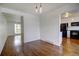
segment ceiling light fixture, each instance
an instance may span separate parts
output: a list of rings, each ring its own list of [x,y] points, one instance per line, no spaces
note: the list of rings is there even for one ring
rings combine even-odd
[[[74,20],[73,18],[72,21]]]
[[[65,14],[65,17],[69,17],[69,13],[67,11]]]
[[[38,3],[35,7],[36,14],[37,13],[42,13],[42,4],[40,3],[39,5]]]

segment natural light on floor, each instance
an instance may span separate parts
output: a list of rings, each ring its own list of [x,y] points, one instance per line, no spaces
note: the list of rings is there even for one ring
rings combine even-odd
[[[17,46],[21,44],[21,37],[22,36],[18,35],[14,37],[15,42],[14,40],[15,47],[16,46]]]

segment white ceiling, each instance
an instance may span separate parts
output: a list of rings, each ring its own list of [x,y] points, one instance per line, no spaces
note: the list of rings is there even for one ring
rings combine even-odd
[[[36,4],[39,5],[39,3],[0,3],[0,6],[3,7],[12,9],[20,11],[27,13],[37,14],[35,12],[35,8]],[[70,4],[73,5],[71,4],[76,4],[74,3],[42,3],[43,10],[42,13],[48,12],[52,10],[53,11],[57,9],[62,7],[63,6]]]
[[[35,13],[35,7],[36,3],[4,3],[0,4],[1,7],[4,7],[12,9],[17,10],[28,13]],[[43,11],[42,13],[49,12],[47,11],[54,10],[61,7],[62,6],[66,4],[63,3],[42,3]],[[39,4],[38,2],[37,4]]]

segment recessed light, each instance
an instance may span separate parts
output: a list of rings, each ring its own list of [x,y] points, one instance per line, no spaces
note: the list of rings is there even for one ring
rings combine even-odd
[[[74,20],[73,18],[72,21]]]

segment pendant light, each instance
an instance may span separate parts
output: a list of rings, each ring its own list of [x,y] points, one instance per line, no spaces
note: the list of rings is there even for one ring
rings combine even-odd
[[[42,12],[42,4],[40,4],[39,11],[41,14]]]
[[[37,4],[35,8],[36,14],[38,11],[38,9]]]
[[[38,13],[42,13],[42,4],[40,3],[41,4],[36,4],[35,8],[35,12]]]

